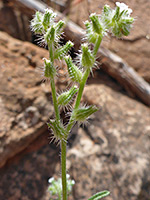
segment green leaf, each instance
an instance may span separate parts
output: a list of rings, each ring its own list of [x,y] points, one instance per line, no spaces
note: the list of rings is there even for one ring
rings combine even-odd
[[[109,191],[105,190],[106,191],[102,191],[97,193],[88,199],[89,200],[98,200],[109,195],[111,193]]]

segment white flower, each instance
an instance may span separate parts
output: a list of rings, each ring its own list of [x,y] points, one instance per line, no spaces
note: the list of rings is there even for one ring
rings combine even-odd
[[[127,10],[129,12],[126,12],[130,15],[132,13],[132,9],[128,8],[128,6],[126,4],[118,2],[116,2],[116,6],[120,8],[120,14],[123,10]]]
[[[54,177],[52,177],[48,179],[48,183],[52,183],[54,181]]]
[[[71,180],[71,184],[74,185],[75,183],[75,181],[73,180]]]
[[[71,178],[70,177],[70,175],[68,174],[66,174],[67,179]]]

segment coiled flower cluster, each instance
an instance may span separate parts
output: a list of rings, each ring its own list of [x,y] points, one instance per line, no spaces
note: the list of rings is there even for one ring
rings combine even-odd
[[[130,17],[132,10],[127,7],[124,3],[116,2],[116,8],[112,9],[107,5],[104,6],[101,16],[94,13],[90,14],[90,21],[85,21],[86,32],[86,36],[87,41],[81,45],[81,52],[79,55],[79,60],[78,64],[75,64],[70,56],[67,55],[69,51],[74,45],[70,40],[64,45],[60,47],[59,43],[65,22],[61,20],[55,23],[56,13],[49,9],[45,9],[45,13],[37,12],[31,22],[31,28],[34,33],[42,36],[44,41],[48,46],[49,52],[50,54],[49,59],[44,59],[44,70],[43,74],[46,79],[50,79],[51,84],[52,88],[53,101],[56,115],[56,119],[51,120],[48,126],[53,130],[54,136],[57,140],[67,139],[67,137],[71,128],[76,121],[81,122],[85,121],[92,114],[99,109],[94,106],[81,106],[80,102],[82,94],[86,81],[96,62],[96,55],[101,42],[104,36],[109,32],[116,36],[116,37],[120,37],[129,35],[132,24],[134,22],[134,18]],[[72,87],[67,91],[64,91],[61,95],[56,95],[54,84],[54,79],[57,73],[57,69],[54,65],[54,59],[65,60],[67,67],[69,76],[72,83]],[[59,107],[71,107],[67,105],[73,100],[76,93],[77,95],[75,106],[72,112],[68,126],[66,127],[62,124],[60,118]],[[93,44],[93,49],[90,49],[91,43]]]

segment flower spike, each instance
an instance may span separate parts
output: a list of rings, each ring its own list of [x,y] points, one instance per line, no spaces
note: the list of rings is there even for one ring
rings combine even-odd
[[[74,64],[70,56],[66,56],[73,44],[70,40],[64,45],[61,46],[59,41],[63,33],[62,32],[65,25],[65,22],[61,20],[55,22],[56,13],[46,8],[44,13],[37,11],[31,23],[31,28],[35,33],[40,35],[42,42],[46,43],[49,51],[49,60],[44,59],[44,63],[43,72],[44,77],[50,81],[51,91],[54,108],[55,119],[49,121],[48,126],[52,130],[53,134],[52,138],[61,144],[61,168],[62,180],[60,179],[58,180],[58,189],[53,178],[48,181],[53,185],[49,189],[51,196],[58,194],[58,199],[67,200],[68,191],[72,189],[71,188],[74,182],[67,183],[68,179],[66,175],[66,150],[67,140],[70,132],[75,122],[83,123],[94,113],[99,110],[95,105],[87,106],[81,106],[82,97],[86,83],[91,72],[96,63],[96,56],[103,38],[109,32],[117,37],[128,36],[134,20],[131,16],[132,10],[128,8],[128,6],[123,3],[116,2],[116,8],[112,9],[110,6],[106,5],[104,7],[101,16],[94,13],[89,16],[90,20],[85,22],[86,30],[86,34],[85,38],[87,42],[81,45],[81,54],[79,54],[77,61],[77,65]],[[69,80],[78,84],[71,83],[72,87],[68,90],[59,95],[57,95],[55,83],[55,79],[58,71],[55,60],[58,59],[64,59],[67,65],[68,74],[71,80]],[[97,200],[109,195],[109,191],[103,191],[96,194],[89,198],[89,200]],[[61,119],[61,107],[66,108],[70,108],[68,114],[66,122],[63,123]],[[74,99],[77,92],[75,103],[72,108],[70,105]],[[70,189],[66,186],[71,185]],[[79,67],[83,67],[81,71]]]
[[[116,2],[116,6],[117,6],[114,12],[114,15],[112,19],[112,24],[111,29],[113,34],[117,37],[122,37],[123,35],[128,36],[130,32],[130,30],[134,21],[134,18],[132,17],[130,17],[131,12],[132,14],[132,9],[129,9],[127,5],[123,3]]]

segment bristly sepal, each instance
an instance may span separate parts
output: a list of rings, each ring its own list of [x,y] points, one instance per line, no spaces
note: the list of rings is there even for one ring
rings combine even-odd
[[[92,13],[90,16],[90,20],[91,18],[93,32],[98,33],[96,34],[102,35],[103,33],[103,26],[100,20],[100,18],[97,14],[96,16],[96,13]]]
[[[102,24],[103,22],[104,29],[105,31],[109,31],[110,27],[111,29],[113,15],[114,11],[111,9],[109,5],[105,5],[102,12],[101,18]]]
[[[83,43],[85,44],[82,44],[81,49],[82,47],[81,63],[83,67],[85,67],[89,68],[93,67],[95,62],[95,58],[92,53],[90,49],[89,48],[88,44],[87,43]]]
[[[54,21],[57,14],[51,10],[49,9],[45,9],[45,13],[44,14],[38,11],[36,13],[34,17],[31,21],[31,28],[33,32],[37,34],[44,35],[44,40],[42,41],[48,44],[51,42],[55,42],[55,44],[58,43],[61,36],[62,30],[64,28],[65,22],[62,20],[56,23]]]
[[[64,92],[58,96],[57,101],[59,106],[67,107],[71,102],[74,96],[78,91],[78,89],[76,85],[73,86],[69,89],[71,90],[69,90],[65,92]]]
[[[86,107],[84,106],[79,108],[75,110],[74,110],[73,114],[73,118],[74,120],[80,122],[78,123],[83,123],[85,121],[94,113],[100,109],[95,106],[91,105],[92,106],[88,106]]]
[[[82,79],[83,74],[82,73],[82,72],[73,62],[71,57],[70,56],[66,56],[64,59],[67,65],[68,73],[71,80],[75,82],[80,83]]]
[[[132,12],[132,11],[126,4],[122,3],[116,2],[116,7],[115,9],[111,9],[110,6],[106,5],[104,6],[103,11],[101,16],[99,16],[94,13],[93,12],[90,16],[91,22],[87,21],[85,22],[86,30],[87,28],[86,35],[87,37],[89,42],[94,43],[96,42],[97,35],[101,35],[102,36],[106,35],[107,32],[113,33],[116,37],[128,36],[130,34],[130,30],[134,21],[134,18],[130,16]]]
[[[67,137],[66,131],[64,126],[63,125],[60,121],[52,120],[50,118],[50,122],[46,124],[48,125],[48,126],[52,131],[53,135],[53,139],[57,141],[56,142],[60,140],[62,140],[66,141]]]
[[[63,59],[71,48],[72,48],[74,44],[70,41],[69,40],[66,44],[56,50],[54,58],[57,59]]]
[[[61,20],[57,22],[55,26],[56,30],[57,35],[58,34],[62,34],[61,33],[65,25],[65,22],[62,20]]]
[[[56,68],[53,67],[53,65],[51,61],[45,58],[43,59],[44,61],[44,70],[43,74],[46,79],[50,78],[48,79],[50,79],[55,77],[56,75]]]
[[[54,18],[56,17],[56,13],[55,13],[51,10],[47,8],[46,10],[45,8],[45,13],[43,14],[43,18],[42,22],[44,30],[47,31],[48,27],[49,29],[50,27],[54,22]]]
[[[34,18],[31,20],[31,30],[36,34],[40,34],[41,36],[44,32],[43,23],[42,25],[43,14],[41,12],[37,11],[35,14]]]
[[[92,24],[87,20],[86,22],[85,20],[85,24],[84,22],[86,29],[86,38],[87,38],[89,42],[94,44],[95,43],[98,36],[98,34],[94,32],[92,28]]]
[[[56,38],[56,31],[54,27],[52,25],[52,27],[48,29],[44,36],[44,38],[47,44],[54,42]]]

